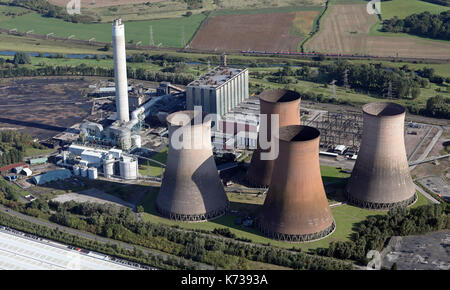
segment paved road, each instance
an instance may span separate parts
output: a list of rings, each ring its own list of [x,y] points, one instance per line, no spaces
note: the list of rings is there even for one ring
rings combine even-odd
[[[180,261],[186,262],[186,260],[182,258],[164,253],[154,250],[137,246],[122,242],[106,238],[100,236],[85,232],[63,226],[46,221],[41,220],[34,217],[28,216],[12,210],[0,205],[0,211],[5,213],[36,224],[48,227],[53,229],[57,228],[62,231],[71,234],[76,235],[80,237],[96,241],[101,243],[108,244],[106,243],[119,245],[124,248],[128,250],[134,250],[135,247],[141,250],[146,254],[150,254],[161,257],[164,259],[171,257]],[[195,263],[200,269],[205,270],[212,270],[216,269],[213,266],[200,263]]]
[[[425,191],[419,186],[415,184],[416,190],[417,190],[423,195],[427,198],[433,203],[435,204],[439,204],[440,202],[435,199],[429,194]]]
[[[416,162],[421,161],[425,159],[431,151],[441,136],[443,132],[444,131],[442,126],[432,126],[439,129],[438,133],[434,136],[430,143],[425,150],[421,156],[414,161]],[[410,167],[410,171],[414,170],[415,169],[417,165],[414,165]]]
[[[420,142],[419,142],[414,150],[411,154],[408,159],[409,161],[413,161],[412,160],[414,156],[422,145],[426,139],[427,139],[433,128],[433,126],[431,126],[427,132],[423,137]]]

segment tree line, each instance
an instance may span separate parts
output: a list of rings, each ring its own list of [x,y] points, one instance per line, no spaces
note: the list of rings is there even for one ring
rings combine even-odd
[[[351,269],[351,264],[333,259],[305,254],[284,249],[244,243],[233,239],[225,239],[220,236],[233,236],[225,230],[215,230],[216,235],[211,231],[198,230],[194,231],[186,231],[160,224],[156,224],[135,219],[134,214],[129,208],[121,208],[109,205],[98,205],[90,203],[79,204],[72,201],[64,203],[48,202],[38,199],[26,205],[8,198],[0,191],[0,202],[14,210],[30,215],[49,220],[59,224],[132,244],[154,249],[174,255],[226,269],[249,269],[249,261],[258,261],[298,269]],[[7,182],[5,186],[10,186]]]
[[[446,40],[450,40],[450,10],[442,12],[439,14],[432,14],[428,11],[408,16],[404,19],[399,19],[397,16],[391,19],[387,19],[383,21],[382,31],[387,32],[396,32],[394,33],[402,32],[419,36],[432,38]]]
[[[34,142],[29,135],[12,130],[7,130],[3,131],[0,131],[0,166],[3,166],[23,161],[25,149],[32,147],[33,148],[39,148],[41,149],[45,147],[38,143]]]
[[[392,209],[385,215],[370,216],[364,221],[357,225],[351,241],[340,241],[332,242],[328,248],[320,248],[316,250],[316,254],[343,259],[349,259],[357,261],[363,264],[367,264],[366,253],[371,250],[381,250],[384,246],[388,238],[395,236],[403,236],[426,233],[446,229],[450,229],[450,207],[446,202],[439,204],[435,204],[422,206],[410,209],[402,207]]]
[[[26,77],[47,76],[87,76],[110,77],[114,77],[114,68],[108,68],[92,66],[89,66],[85,64],[80,64],[76,66],[61,66],[43,65],[35,68],[22,66],[16,67],[11,67],[0,69],[0,78]],[[180,73],[162,72],[140,68],[134,69],[127,66],[127,74],[129,78],[157,82],[166,81],[178,84],[186,85],[195,79],[194,75],[187,73]]]

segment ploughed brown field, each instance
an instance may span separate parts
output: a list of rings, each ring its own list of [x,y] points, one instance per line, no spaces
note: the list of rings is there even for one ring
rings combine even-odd
[[[81,8],[87,8],[104,7],[122,5],[137,4],[151,2],[162,2],[167,0],[79,0],[80,2]],[[71,0],[48,0],[48,2],[52,3],[52,4],[65,7]],[[74,2],[76,1],[72,0]]]
[[[289,12],[287,13],[270,13],[260,14],[232,15],[214,16],[207,20],[201,27],[191,42],[190,47],[194,49],[205,50],[217,50],[236,51],[247,50],[270,51],[297,51],[297,45],[303,38],[290,32],[296,17],[296,12]]]
[[[373,55],[385,57],[425,58],[440,59],[448,59],[450,52],[450,42],[436,41],[425,39],[400,36],[374,36],[370,35],[370,28],[376,23],[376,16],[367,13],[365,4],[346,5],[332,5],[322,21],[320,32],[305,44],[306,50],[310,52],[338,53],[366,55]]]

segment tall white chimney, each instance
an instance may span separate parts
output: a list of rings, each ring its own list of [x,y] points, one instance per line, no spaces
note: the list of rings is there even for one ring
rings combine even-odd
[[[124,26],[120,18],[114,20],[112,28],[112,36],[114,55],[115,86],[116,90],[116,97],[117,119],[124,122],[128,122],[129,120],[128,88],[127,77],[126,61],[125,42],[125,37]]]

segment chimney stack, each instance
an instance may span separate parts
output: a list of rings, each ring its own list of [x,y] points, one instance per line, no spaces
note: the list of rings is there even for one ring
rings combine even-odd
[[[120,120],[122,122],[128,122],[129,120],[128,88],[127,75],[126,60],[125,39],[125,35],[124,26],[120,18],[114,20],[112,28],[112,40],[113,44],[114,64],[115,83],[116,93],[116,98],[117,120]]]

